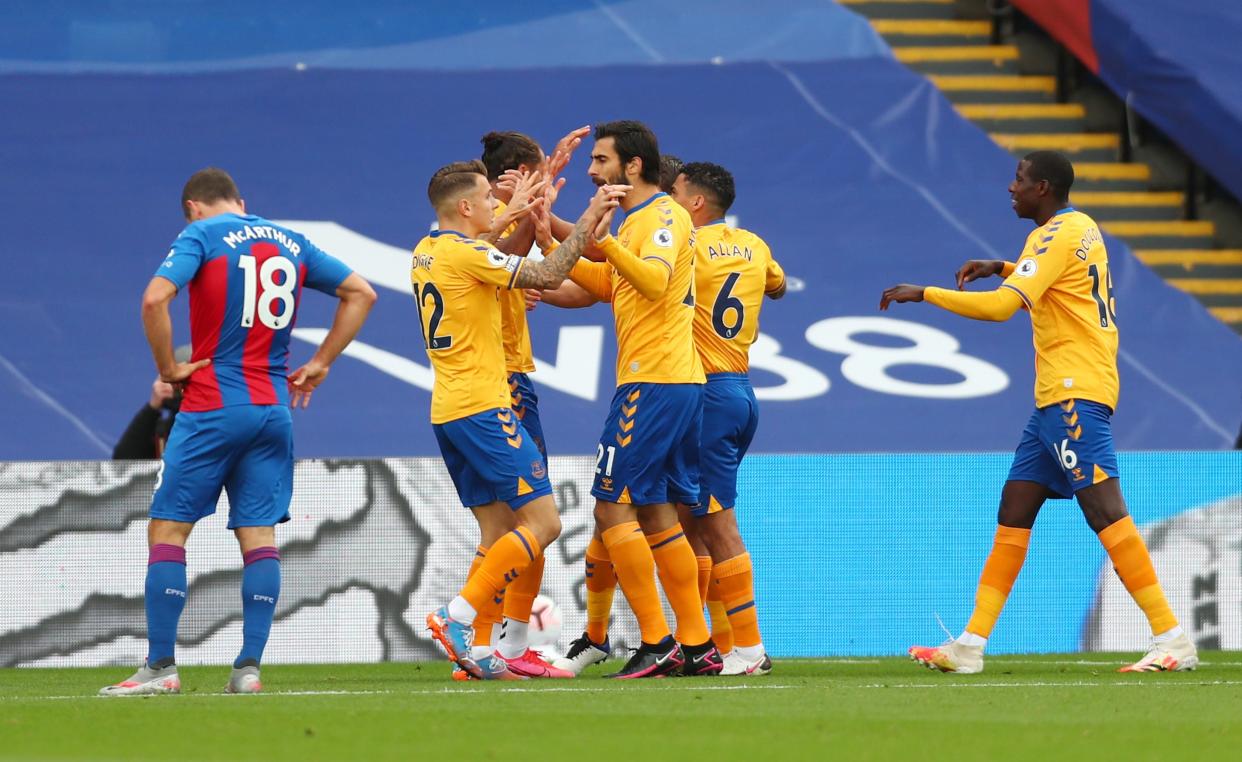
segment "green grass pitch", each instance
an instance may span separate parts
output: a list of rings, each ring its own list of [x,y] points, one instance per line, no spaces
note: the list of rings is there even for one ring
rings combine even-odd
[[[779,660],[770,677],[606,681],[599,666],[576,680],[461,684],[448,681],[448,663],[275,666],[264,668],[265,693],[257,696],[222,695],[226,667],[182,667],[183,695],[136,698],[97,698],[98,687],[126,676],[125,669],[0,669],[0,759],[185,760],[474,759],[650,762],[654,760],[921,759],[1229,759],[1242,750],[1242,653],[1206,652],[1198,672],[1170,674],[1118,675],[1115,668],[1137,655],[1088,654],[990,657],[984,674],[965,676],[935,674],[902,659]]]

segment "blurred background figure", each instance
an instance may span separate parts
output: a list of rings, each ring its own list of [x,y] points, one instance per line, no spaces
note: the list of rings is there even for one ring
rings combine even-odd
[[[116,444],[112,454],[114,460],[158,459],[162,457],[165,445],[181,403],[181,393],[172,385],[161,380],[157,375],[153,383],[150,398],[134,416]],[[177,363],[190,362],[192,347],[187,343],[174,350]]]

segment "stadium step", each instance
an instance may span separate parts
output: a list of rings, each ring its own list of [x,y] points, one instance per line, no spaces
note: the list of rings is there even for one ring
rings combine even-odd
[[[1119,220],[1102,223],[1105,230],[1112,234],[1122,238],[1133,248],[1161,249],[1184,248],[1210,249],[1214,244],[1215,226],[1211,221],[1133,221]]]
[[[954,103],[1028,103],[1032,101],[1052,102],[1055,96],[1055,81],[1054,77],[999,75],[943,75],[931,74],[928,78]]]
[[[1185,196],[1182,192],[1114,191],[1075,190],[1070,194],[1073,204],[1101,222],[1112,220],[1177,220],[1182,218]]]
[[[991,32],[991,23],[985,20],[975,21],[948,19],[873,19],[871,23],[874,29],[888,40],[889,44],[928,46],[957,46],[965,44],[987,43]]]
[[[1142,262],[1166,277],[1177,277],[1192,273],[1200,276],[1242,278],[1242,250],[1210,249],[1137,249],[1133,252]]]
[[[1018,126],[1025,131],[1048,134],[1053,133],[1082,133],[1085,128],[1085,110],[1080,103],[965,103],[955,106],[961,114],[985,130],[1011,130]]]
[[[893,46],[892,50],[897,60],[924,74],[1007,74],[1016,75],[1019,52],[1017,46],[1007,45],[994,46],[988,45]]]
[[[1088,162],[1077,162],[1074,166],[1075,178],[1074,189],[1076,193],[1083,191],[1142,191],[1148,189],[1151,178],[1151,169],[1149,165],[1140,163]]]
[[[1081,161],[1094,162],[1109,162],[1116,161],[1120,143],[1119,135],[1111,133],[1029,133],[997,132],[992,134],[993,140],[1007,150],[1019,157],[1034,150],[1055,150],[1065,153],[1076,164]]]
[[[1242,278],[1168,278],[1169,283],[1186,292],[1197,295],[1207,295],[1242,296]]]
[[[990,21],[958,19],[962,3],[909,0],[840,0],[845,5],[871,19],[872,27],[889,42],[898,61],[926,75],[961,113],[1017,158],[1037,149],[1055,150],[1065,153],[1075,164],[1075,182],[1070,201],[1140,252],[1140,259],[1177,287],[1192,294],[1218,317],[1242,334],[1242,250],[1214,252],[1216,230],[1212,222],[1184,221],[1186,194],[1179,192],[1151,192],[1152,170],[1148,164],[1119,163],[1120,139],[1119,134],[1086,132],[1088,113],[1083,103],[1057,103],[1057,86],[1053,76],[1019,76],[1020,50],[1014,45],[992,45]]]
[[[837,0],[840,4],[868,18],[875,19],[931,19],[952,19],[956,16],[955,0]]]
[[[1171,285],[1192,295],[1218,319],[1228,324],[1238,333],[1242,333],[1242,250],[1222,250],[1166,249],[1162,250],[1136,249],[1135,253],[1139,260],[1151,268]]]
[[[1242,335],[1242,306],[1235,307],[1210,307],[1209,310],[1217,319],[1233,328],[1233,329]]]

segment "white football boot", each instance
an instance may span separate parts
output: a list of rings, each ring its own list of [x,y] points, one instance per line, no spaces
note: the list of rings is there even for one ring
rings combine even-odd
[[[765,675],[770,674],[772,667],[772,661],[766,653],[761,653],[757,659],[749,659],[741,655],[736,647],[724,657],[724,666],[720,674],[724,676],[736,676]]]
[[[567,654],[554,660],[552,667],[570,672],[577,676],[590,665],[602,662],[610,655],[610,646],[607,638],[602,645],[595,644],[585,633],[573,641]]]
[[[1196,647],[1184,632],[1176,637],[1164,642],[1154,642],[1143,658],[1133,664],[1120,668],[1119,672],[1189,671],[1196,669],[1199,663]]]
[[[175,694],[180,692],[181,685],[175,664],[159,669],[152,669],[145,664],[125,681],[102,688],[98,694],[102,696],[131,696],[142,695]]]
[[[920,664],[934,670],[962,674],[975,674],[983,672],[983,646],[967,646],[952,639],[937,647],[912,646],[908,651],[910,658]]]

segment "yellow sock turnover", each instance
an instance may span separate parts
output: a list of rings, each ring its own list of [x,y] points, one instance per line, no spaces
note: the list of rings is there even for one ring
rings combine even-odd
[[[702,604],[706,604],[712,573],[712,560],[710,556],[698,555],[696,559],[698,570],[698,584],[700,597]]]
[[[723,603],[720,598],[720,590],[714,575],[708,591],[707,606],[710,617],[712,639],[722,654],[727,653],[732,650],[734,642],[732,629]]]
[[[998,525],[992,550],[984,566],[976,592],[975,607],[965,631],[985,638],[989,637],[1025,560],[1031,534],[1031,530]]]
[[[1164,633],[1178,625],[1178,621],[1171,609],[1160,585],[1148,551],[1131,517],[1127,516],[1102,530],[1098,537],[1110,557],[1116,571],[1126,588],[1148,618],[1153,635]]]
[[[593,537],[587,548],[585,558],[586,606],[587,610],[586,633],[589,639],[598,644],[602,644],[607,638],[611,608],[617,583],[617,579],[610,556],[603,541]]]

